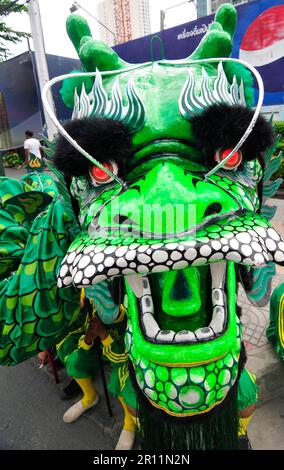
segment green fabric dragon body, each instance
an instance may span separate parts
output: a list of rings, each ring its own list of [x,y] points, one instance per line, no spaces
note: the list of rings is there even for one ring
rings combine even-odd
[[[239,266],[254,270],[255,283],[249,294],[253,303],[263,303],[273,271],[273,263],[284,264],[284,242],[268,221],[274,211],[262,205],[263,216],[260,212],[258,189],[264,169],[254,155],[233,168],[223,168],[207,177],[209,168],[193,130],[192,119],[214,104],[226,103],[230,106],[253,106],[252,77],[241,64],[220,60],[230,56],[237,11],[230,5],[225,4],[218,10],[214,22],[196,50],[189,58],[178,61],[163,60],[147,64],[131,65],[120,59],[114,51],[99,41],[93,40],[86,21],[74,14],[67,19],[67,29],[86,72],[92,72],[93,88],[87,93],[81,81],[74,99],[73,119],[104,118],[120,121],[130,130],[132,146],[132,159],[126,162],[122,186],[117,178],[97,185],[89,175],[73,176],[69,190],[79,205],[78,224],[72,212],[70,197],[61,174],[55,169],[59,193],[53,197],[24,183],[2,178],[0,183],[0,362],[4,365],[13,365],[58,342],[68,331],[79,314],[79,289],[91,290],[116,277],[124,278],[126,293],[123,301],[128,319],[125,341],[138,391],[152,409],[162,416],[187,423],[187,418],[205,418],[218,413],[237,383],[240,371],[241,326],[237,311],[237,281],[241,279]],[[270,195],[271,155],[266,160],[264,196]],[[261,288],[255,287],[260,277],[262,281]],[[211,58],[221,58],[213,63]]]

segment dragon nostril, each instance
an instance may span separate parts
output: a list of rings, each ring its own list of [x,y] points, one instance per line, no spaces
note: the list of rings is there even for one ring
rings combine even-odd
[[[194,187],[195,189],[196,187],[198,182],[202,181],[201,178],[192,178],[192,184]]]
[[[116,214],[118,215],[115,215],[113,221],[114,219],[114,222],[121,225],[122,224],[128,223],[128,224],[132,222],[133,221],[126,216],[120,214]]]
[[[207,217],[208,216],[220,213],[222,209],[222,205],[220,203],[216,202],[211,204],[210,204],[206,209],[204,213],[203,218]]]

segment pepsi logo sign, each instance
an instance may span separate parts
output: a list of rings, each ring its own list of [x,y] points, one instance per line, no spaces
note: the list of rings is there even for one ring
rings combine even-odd
[[[245,61],[256,67],[264,66],[276,61],[284,57],[284,5],[281,5],[270,8],[258,16],[250,25],[245,34],[241,43],[239,57]]]

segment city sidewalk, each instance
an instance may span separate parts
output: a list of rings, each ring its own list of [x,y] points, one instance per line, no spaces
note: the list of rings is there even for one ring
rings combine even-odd
[[[253,449],[258,450],[284,450],[284,364],[275,353],[267,339],[266,334],[266,329],[269,324],[269,305],[262,308],[257,308],[250,304],[243,290],[239,290],[238,302],[242,309],[243,336],[246,347],[248,358],[247,367],[256,375],[259,388],[259,404],[249,427],[249,434]],[[277,210],[275,216],[272,221],[273,226],[284,238],[284,200],[280,199],[270,199],[269,205],[277,205]],[[277,267],[277,272],[272,281],[272,292],[275,287],[284,282],[284,267]]]
[[[284,450],[284,363],[275,354],[266,337],[266,329],[269,323],[269,305],[262,308],[254,307],[247,298],[244,290],[240,288],[238,296],[238,303],[242,309],[243,336],[248,356],[248,368],[256,375],[260,393],[258,408],[249,427],[249,435],[254,449],[261,449]],[[122,410],[117,400],[110,397],[114,417],[109,417],[104,397],[101,379],[99,376],[95,382],[102,399],[98,407],[85,413],[85,418],[99,425],[103,432],[112,436],[115,442],[120,434],[123,418]],[[272,225],[284,236],[284,199],[270,199],[269,205],[277,205],[277,210]],[[277,273],[272,282],[272,290],[278,285],[284,281],[284,267],[277,267]],[[5,169],[7,176],[18,178],[24,174],[24,170]],[[64,369],[59,371],[60,383],[59,387],[62,388],[69,382]],[[41,371],[51,372],[48,367],[44,367]],[[70,402],[66,402],[67,409]]]
[[[258,383],[260,387],[260,403],[263,403],[284,393],[284,363],[276,355],[268,342],[266,335],[266,330],[269,324],[269,304],[262,308],[255,307],[250,303],[245,294],[244,290],[240,288],[238,298],[238,302],[242,309],[243,336],[248,356],[248,366],[253,373],[257,376]],[[270,199],[268,203],[271,206],[276,204],[277,208],[275,216],[272,222],[273,226],[279,231],[284,238],[284,200],[278,199]],[[284,282],[284,267],[277,267],[276,274],[272,280],[272,292],[275,287]],[[283,449],[284,447],[284,437],[283,439]]]

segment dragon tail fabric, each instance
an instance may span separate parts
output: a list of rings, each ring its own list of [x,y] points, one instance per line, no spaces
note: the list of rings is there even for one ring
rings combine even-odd
[[[68,327],[76,318],[79,312],[79,298],[80,292],[72,287],[61,291],[57,287],[57,272],[70,242],[69,229],[74,222],[64,213],[59,199],[53,200],[49,195],[32,190],[27,184],[7,178],[1,178],[0,185],[0,342],[0,365],[14,365],[35,355],[38,351],[46,349],[52,346],[64,336]]]

